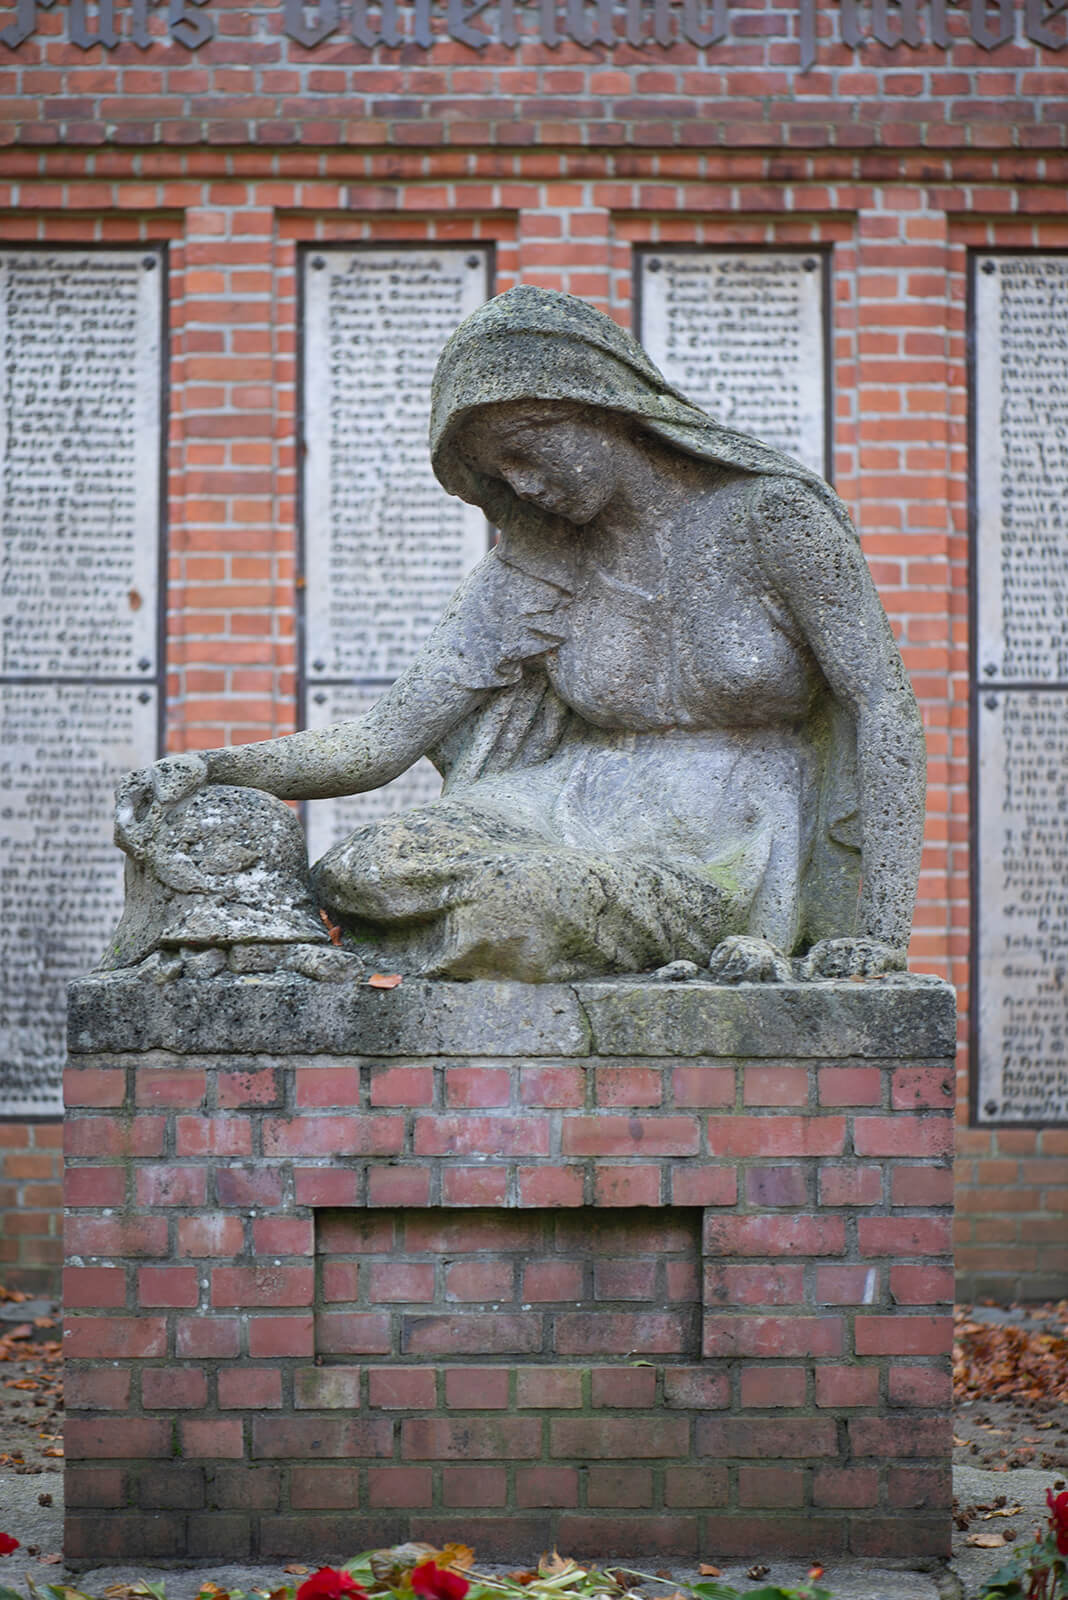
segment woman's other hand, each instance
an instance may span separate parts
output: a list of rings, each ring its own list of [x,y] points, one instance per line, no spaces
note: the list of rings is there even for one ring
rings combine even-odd
[[[822,940],[815,944],[800,963],[800,975],[807,980],[880,976],[889,972],[906,970],[907,951],[868,937],[853,936]]]

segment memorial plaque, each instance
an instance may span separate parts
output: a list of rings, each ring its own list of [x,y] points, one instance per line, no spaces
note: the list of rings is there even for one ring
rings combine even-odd
[[[124,771],[153,761],[158,751],[161,393],[163,253],[141,247],[130,250],[0,250],[0,519],[4,571],[0,640],[0,703],[5,823],[0,834],[2,976],[0,980],[0,1115],[54,1115],[60,1112],[67,982],[97,964],[122,907],[122,861],[111,840],[113,787]]]
[[[1000,682],[1068,682],[1068,255],[978,256],[974,284],[977,659],[981,673]]]
[[[488,296],[489,250],[467,247],[435,249],[332,248],[304,257],[304,548],[306,663],[308,680],[389,683],[412,661],[458,584],[489,546],[483,513],[447,495],[432,475],[427,439],[430,385],[440,350],[455,327]]]
[[[1068,691],[985,692],[979,710],[978,898],[976,976],[980,1121],[1068,1122],[1068,717]]]
[[[976,255],[972,297],[975,522],[974,539],[977,869],[973,991],[976,995],[973,1065],[978,1122],[1068,1123],[1068,255]]]
[[[99,963],[123,906],[123,859],[112,840],[113,791],[122,774],[155,758],[157,702],[155,686],[25,682],[0,684],[0,785],[4,794],[4,825],[0,840],[3,915],[0,919],[0,1115],[53,1115],[61,1110],[67,983]]]
[[[637,253],[639,338],[654,361],[676,387],[725,425],[750,433],[825,476],[828,470],[828,432],[826,300],[827,266],[825,254],[808,251],[739,251],[710,248],[666,250],[645,247]]]
[[[0,670],[5,676],[150,676],[156,666],[160,435],[160,257],[142,250],[86,252],[0,251],[0,346],[4,356],[0,392],[0,500],[4,573],[0,642]]]
[[[427,442],[430,387],[438,356],[451,331],[490,293],[490,248],[468,245],[410,249],[393,246],[323,248],[303,256],[303,368],[304,722],[315,727],[360,713],[407,667],[435,625],[455,589],[488,548],[489,530],[482,512],[446,494],[432,473]],[[436,795],[441,783],[426,761],[378,793],[308,804],[306,816],[312,860],[358,825]]]

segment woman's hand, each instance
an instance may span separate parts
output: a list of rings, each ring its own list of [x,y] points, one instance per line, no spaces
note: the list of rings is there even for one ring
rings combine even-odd
[[[800,963],[800,975],[807,980],[879,976],[889,972],[906,970],[907,950],[865,937],[853,936],[818,941]]]
[[[121,780],[116,790],[114,836],[116,845],[136,860],[143,856],[145,844],[164,809],[192,795],[208,781],[208,763],[194,751],[163,757],[151,766],[133,771]]]

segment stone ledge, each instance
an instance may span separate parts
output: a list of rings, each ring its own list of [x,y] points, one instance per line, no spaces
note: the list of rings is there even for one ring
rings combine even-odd
[[[683,984],[661,984],[641,977],[566,985],[501,982],[451,983],[409,979],[393,990],[372,989],[365,981],[320,982],[289,972],[219,975],[159,982],[131,969],[83,977],[69,988],[68,1039],[71,1054],[141,1052],[158,1048],[181,1054],[325,1053],[382,1056],[682,1056],[911,1059],[953,1057],[956,1041],[955,993],[936,977],[904,974],[874,980],[725,986],[701,979]]]

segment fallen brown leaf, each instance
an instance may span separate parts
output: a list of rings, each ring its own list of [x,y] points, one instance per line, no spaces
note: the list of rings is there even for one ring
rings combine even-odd
[[[458,1543],[449,1543],[442,1548],[438,1555],[436,1564],[440,1567],[448,1567],[454,1570],[468,1570],[474,1565],[475,1553],[471,1547]]]
[[[995,1549],[1003,1547],[1007,1541],[1002,1533],[979,1533],[969,1535],[965,1541],[966,1545],[980,1548]]]
[[[717,1577],[722,1576],[722,1571],[718,1566],[708,1563],[701,1563],[698,1570],[701,1576]]]
[[[538,1567],[539,1575],[543,1577],[556,1577],[568,1572],[579,1571],[577,1563],[570,1558],[563,1558],[554,1547],[552,1554],[543,1554],[539,1561]]]
[[[995,1508],[985,1513],[980,1520],[991,1520],[995,1518],[1000,1518],[1009,1517],[1022,1514],[1022,1508],[1019,1504],[1011,1507]]]
[[[311,1569],[307,1566],[299,1563],[290,1563],[283,1568],[284,1572],[290,1574],[304,1575],[309,1573]]]
[[[403,980],[401,974],[389,974],[373,973],[368,980],[369,986],[381,989],[393,989],[400,985]]]
[[[63,1559],[62,1553],[52,1553],[50,1554],[41,1556],[39,1559],[40,1564],[60,1564]]]

